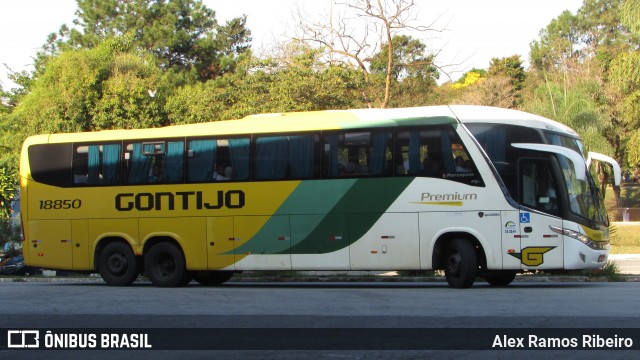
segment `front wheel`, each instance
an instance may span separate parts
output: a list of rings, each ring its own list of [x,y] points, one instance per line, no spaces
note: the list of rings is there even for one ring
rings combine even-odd
[[[152,246],[145,256],[145,274],[151,281],[155,285],[161,287],[173,287],[186,285],[191,279],[190,273],[186,270],[186,262],[180,248],[173,243],[163,242]]]
[[[452,240],[447,249],[445,255],[445,277],[450,287],[457,288],[468,288],[472,286],[475,280],[478,268],[476,254],[474,246],[468,241],[464,239],[457,238]]]
[[[108,285],[115,286],[127,286],[134,282],[140,273],[140,265],[130,246],[121,242],[111,242],[104,247],[100,252],[98,256],[98,270],[102,278]]]
[[[483,275],[483,276],[488,283],[493,286],[506,286],[510,284],[515,278],[516,274],[515,272],[505,271],[496,271],[492,272],[489,272]]]

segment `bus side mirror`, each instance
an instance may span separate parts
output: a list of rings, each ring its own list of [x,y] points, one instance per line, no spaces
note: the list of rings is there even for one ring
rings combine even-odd
[[[589,169],[592,161],[595,160],[607,163],[611,165],[613,169],[614,175],[614,186],[620,186],[621,182],[621,169],[618,163],[612,158],[603,154],[592,152],[588,152],[587,165]]]

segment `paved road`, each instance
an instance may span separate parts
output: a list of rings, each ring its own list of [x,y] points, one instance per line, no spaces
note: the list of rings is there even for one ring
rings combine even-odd
[[[516,357],[543,358],[560,355],[564,358],[637,358],[635,351],[582,351],[490,352],[464,348],[470,334],[467,329],[481,329],[480,335],[500,333],[505,329],[516,328],[528,333],[550,328],[578,328],[573,332],[592,334],[610,328],[622,331],[640,327],[640,283],[585,283],[517,282],[507,288],[492,288],[481,283],[468,290],[452,290],[444,283],[231,283],[221,287],[211,288],[192,285],[185,288],[169,289],[156,288],[144,283],[125,288],[108,287],[100,283],[53,283],[2,283],[0,304],[4,315],[0,327],[25,329],[88,328],[119,332],[140,328],[166,328],[165,339],[174,335],[181,341],[185,334],[174,328],[199,329],[198,335],[206,332],[205,328],[219,329],[210,336],[218,336],[232,342],[242,340],[241,345],[231,351],[75,351],[9,351],[6,355],[12,358],[54,358],[85,357],[111,359],[115,356],[128,359],[140,357],[168,358],[183,357],[237,359],[317,358],[322,359],[376,359],[451,358],[464,357],[482,359],[488,356],[507,359]],[[336,329],[338,335],[348,337],[355,342],[368,340],[359,335],[371,329],[383,329],[367,335],[378,340],[372,347],[384,349],[384,343],[394,344],[389,329],[399,329],[401,338],[430,337],[447,341],[450,334],[463,350],[439,351],[342,350],[329,346],[324,350],[307,351],[293,349],[285,351],[263,350],[236,350],[264,346],[265,336],[279,334],[290,339],[314,340],[313,336],[330,336],[322,329]],[[640,346],[640,332],[632,330],[633,341]],[[422,330],[437,329],[435,333]]]

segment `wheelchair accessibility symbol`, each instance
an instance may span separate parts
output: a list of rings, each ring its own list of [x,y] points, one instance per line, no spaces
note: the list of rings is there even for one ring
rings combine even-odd
[[[530,213],[521,213],[520,216],[520,223],[530,223]]]

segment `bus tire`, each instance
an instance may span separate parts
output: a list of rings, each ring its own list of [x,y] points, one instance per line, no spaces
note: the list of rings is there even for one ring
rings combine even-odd
[[[235,273],[232,271],[203,271],[194,273],[193,277],[195,281],[204,286],[213,286],[220,285],[231,279]]]
[[[98,271],[103,279],[108,285],[115,286],[127,286],[134,282],[140,273],[140,265],[130,246],[122,242],[110,242],[100,252],[98,256]]]
[[[144,259],[145,267],[145,274],[155,286],[164,287],[174,287],[186,285],[191,279],[191,275],[186,269],[186,262],[180,248],[175,244],[167,242],[163,242],[153,245],[146,254]]]
[[[483,275],[484,278],[490,285],[500,287],[509,285],[515,278],[517,272],[507,271],[493,271],[487,273]]]
[[[477,258],[474,246],[468,240],[457,238],[451,241],[445,253],[445,257],[444,266],[446,279],[450,287],[455,288],[468,288],[472,286],[478,271]]]

